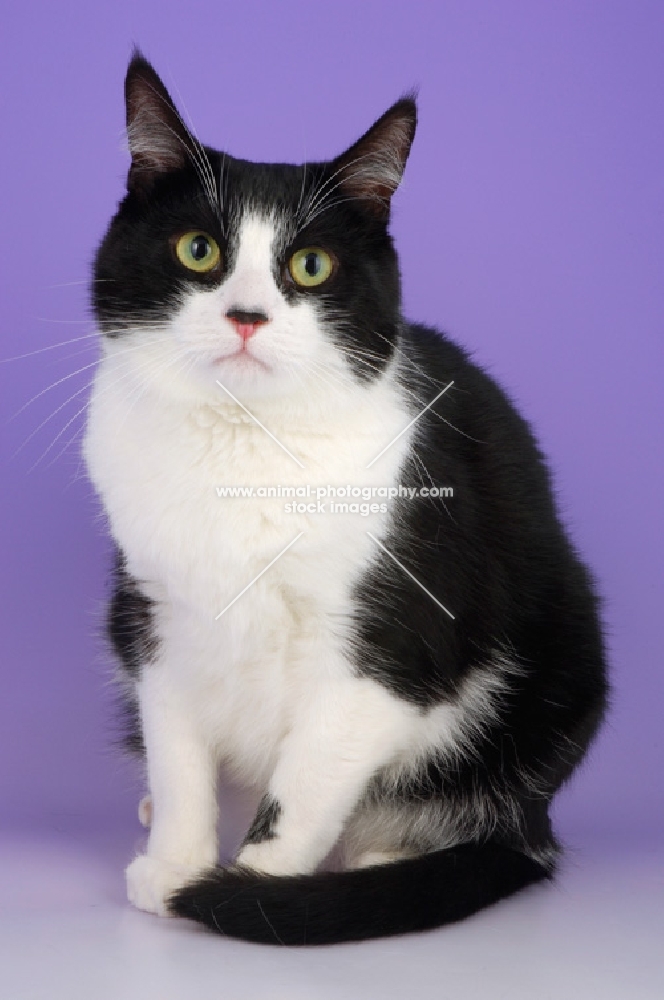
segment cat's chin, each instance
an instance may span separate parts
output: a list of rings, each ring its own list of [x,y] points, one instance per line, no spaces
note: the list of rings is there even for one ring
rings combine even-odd
[[[258,370],[270,373],[272,369],[268,364],[246,350],[239,350],[232,353],[221,355],[217,357],[213,360],[213,367],[220,372],[245,372],[252,373]]]
[[[237,352],[206,359],[198,365],[187,380],[193,390],[200,389],[207,398],[211,393],[214,398],[236,397],[248,406],[254,401],[274,399],[282,399],[298,392],[300,385],[289,372],[245,352]]]

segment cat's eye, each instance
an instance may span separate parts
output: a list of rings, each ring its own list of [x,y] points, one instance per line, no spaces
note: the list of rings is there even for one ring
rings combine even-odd
[[[179,260],[187,269],[200,273],[209,272],[218,265],[221,257],[220,249],[214,238],[204,232],[190,231],[179,237],[175,245],[175,251]]]
[[[334,269],[334,260],[330,254],[320,248],[305,248],[295,252],[289,261],[288,268],[293,281],[298,285],[304,287],[312,287],[317,286],[328,280]]]

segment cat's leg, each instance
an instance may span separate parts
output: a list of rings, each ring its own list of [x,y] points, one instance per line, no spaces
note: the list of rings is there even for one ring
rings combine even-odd
[[[407,831],[402,828],[406,825],[400,822],[400,814],[406,812],[405,804],[400,807],[396,806],[387,812],[376,808],[359,808],[353,815],[344,831],[341,842],[341,857],[343,870],[351,870],[388,864],[423,853],[407,841]]]
[[[375,794],[361,803],[349,820],[344,830],[341,842],[341,860],[344,869],[355,869],[387,864],[408,858],[417,857],[437,847],[437,831],[441,823],[434,808],[423,802],[404,801],[388,791],[383,799],[377,799]]]
[[[416,711],[372,680],[345,676],[330,677],[321,683],[312,697],[302,704],[289,733],[283,742],[267,793],[236,862],[266,873],[283,875],[312,872],[336,843],[348,818],[356,806],[373,775],[407,747]]]
[[[384,865],[415,856],[405,851],[368,851],[355,858],[345,866],[349,869],[357,869]]]
[[[138,685],[138,692],[143,738],[146,747],[148,779],[151,803],[151,824],[146,853],[136,857],[126,870],[128,898],[139,908],[162,914],[166,912],[165,899],[177,888],[205,869],[215,864],[217,859],[216,821],[217,817],[215,756],[187,709],[164,664],[157,662],[146,667]]]

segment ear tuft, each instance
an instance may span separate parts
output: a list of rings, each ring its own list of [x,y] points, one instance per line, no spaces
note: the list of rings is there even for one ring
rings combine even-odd
[[[136,48],[129,65],[125,82],[125,92],[127,133],[132,162],[128,180],[128,188],[132,190],[149,188],[157,175],[178,170],[185,166],[192,147],[192,139],[162,81],[151,65]]]
[[[401,181],[416,129],[417,115],[415,95],[411,93],[401,98],[349,149],[334,161],[333,167],[341,176],[340,187],[347,197],[364,201],[368,213],[385,220],[389,217],[390,201]]]

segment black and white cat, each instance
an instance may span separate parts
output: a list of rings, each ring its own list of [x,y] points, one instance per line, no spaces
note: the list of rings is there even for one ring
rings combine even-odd
[[[397,101],[348,151],[329,163],[255,165],[202,146],[184,124],[153,68],[137,53],[128,68],[126,95],[131,164],[127,192],[97,254],[93,295],[104,350],[91,401],[84,455],[119,551],[109,625],[135,721],[134,743],[145,754],[149,792],[140,809],[150,832],[146,850],[127,867],[128,898],[142,910],[191,916],[224,934],[272,943],[315,944],[406,932],[457,920],[553,872],[558,849],[547,814],[551,798],[582,757],[602,718],[606,697],[603,646],[593,586],[557,519],[547,470],[528,427],[495,383],[439,332],[406,322],[401,313],[398,261],[387,229],[391,199],[400,181],[415,130],[417,107],[410,96]],[[233,866],[217,867],[217,783],[220,769],[254,789],[262,801]],[[333,847],[343,860],[341,871],[320,869]],[[243,487],[245,496],[221,496],[227,487]]]

